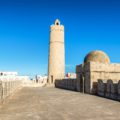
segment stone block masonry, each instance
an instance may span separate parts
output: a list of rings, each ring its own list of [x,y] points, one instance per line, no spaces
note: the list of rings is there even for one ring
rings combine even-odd
[[[58,19],[56,20],[54,25],[51,25],[50,30],[50,35],[49,50],[49,56],[48,71],[48,83],[50,84],[54,84],[54,83],[56,79],[63,79],[65,75],[65,52],[64,37],[64,26],[60,24],[60,22]]]
[[[98,82],[99,79],[103,80],[107,80],[109,79],[113,80],[114,84],[117,80],[117,83],[119,79],[120,81],[120,64],[112,64],[114,63],[110,64],[101,63],[93,62],[87,62],[89,63],[78,65],[76,67],[77,80],[78,86],[78,90],[81,91],[84,89],[84,92],[87,93],[94,94],[94,87],[93,87],[95,82]]]
[[[60,88],[71,90],[74,90],[75,92],[76,88],[76,79],[64,79],[60,80],[56,80],[55,83],[55,87]]]
[[[111,79],[105,80],[99,79],[96,83],[95,81],[93,85],[94,90],[95,91],[91,93],[94,95],[95,95],[111,99],[120,101],[120,80],[114,81],[116,80],[109,80]],[[78,79],[64,79],[60,80],[56,80],[55,83],[55,87],[64,89],[71,90],[79,92],[85,92],[83,91],[78,90],[78,87],[79,85],[79,89],[80,87],[81,89],[80,84],[78,85],[77,80]]]
[[[113,80],[98,80],[98,84],[97,87],[98,85],[96,92],[97,90],[97,95],[107,98],[115,100],[119,100],[120,102],[120,81],[116,81],[116,82]]]

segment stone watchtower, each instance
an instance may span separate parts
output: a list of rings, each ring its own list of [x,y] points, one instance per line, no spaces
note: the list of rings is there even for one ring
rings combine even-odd
[[[49,84],[54,83],[55,79],[60,79],[64,78],[65,70],[65,57],[64,42],[64,26],[59,23],[61,22],[57,19],[54,24],[55,25],[51,25],[50,30],[50,36],[49,51],[49,56],[48,71],[48,82]]]

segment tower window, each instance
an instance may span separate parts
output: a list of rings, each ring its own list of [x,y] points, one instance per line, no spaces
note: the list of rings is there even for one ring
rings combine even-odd
[[[60,25],[60,21],[57,19],[56,18],[55,25]]]
[[[56,24],[57,25],[59,25],[58,21]]]

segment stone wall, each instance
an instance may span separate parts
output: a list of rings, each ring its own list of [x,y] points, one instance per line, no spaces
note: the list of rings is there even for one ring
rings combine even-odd
[[[109,80],[103,80],[99,79],[97,82],[93,82],[93,84],[92,88],[94,88],[92,92],[92,94],[93,92],[95,96],[96,95],[107,98],[120,101],[120,80],[113,80],[107,79]],[[78,91],[77,86],[78,86],[77,83],[77,79],[64,79],[60,80],[56,80],[55,83],[55,87],[69,90]],[[80,91],[78,92],[82,92],[84,91]]]
[[[105,96],[106,90],[106,80],[105,82],[102,80],[98,80],[97,90],[96,90],[98,95],[101,96]]]
[[[89,70],[91,74],[91,78],[94,82],[95,81],[99,79],[109,79],[116,80],[120,79],[120,64],[105,64],[101,63],[97,64],[99,63],[90,62],[89,64],[91,64],[86,66],[90,66]]]
[[[0,79],[0,102],[1,102],[7,98],[7,97],[11,95],[17,90],[22,87],[24,79],[22,78],[24,77],[20,78],[22,77],[13,76],[9,77],[11,76],[7,77],[9,76],[1,76]]]
[[[97,90],[97,95],[102,96],[100,97],[110,98],[108,99],[120,100],[120,81],[108,80],[98,80],[97,88],[96,92]]]
[[[55,87],[65,89],[72,90],[76,90],[76,79],[64,79],[60,80],[56,80],[55,83]]]
[[[108,64],[102,63],[92,62],[88,62],[90,63],[83,64],[76,66],[76,70],[77,78],[78,88],[77,86],[78,91],[83,91],[83,89],[85,93],[95,94],[95,90],[93,86],[95,86],[96,82],[100,79],[104,80],[113,79],[111,80],[116,81],[120,80],[120,64]],[[82,84],[84,85],[81,85]]]
[[[83,92],[83,75],[84,69],[83,68],[83,64],[79,64],[81,65],[77,65],[76,68],[76,90],[80,92]]]
[[[117,83],[119,79],[120,81],[120,64],[105,64],[101,63],[97,64],[99,63],[90,62],[88,66],[90,66],[89,70],[90,72],[90,80],[91,84],[89,85],[91,85],[90,89],[93,90],[93,84],[95,81],[96,83],[98,79],[106,80],[110,79],[115,83],[116,81]],[[107,82],[110,83],[110,82],[111,81]]]

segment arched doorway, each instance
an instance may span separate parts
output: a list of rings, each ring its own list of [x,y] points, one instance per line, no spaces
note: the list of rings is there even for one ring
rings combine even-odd
[[[80,78],[80,92],[83,92],[84,94],[85,90],[85,86],[84,77],[81,73]]]
[[[51,83],[53,83],[53,75],[51,75]]]

